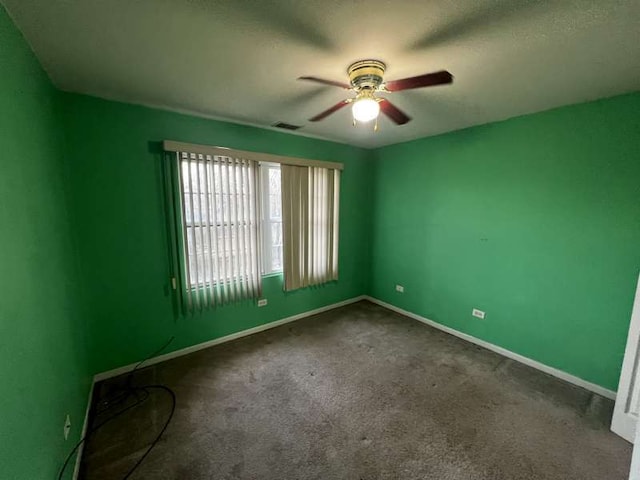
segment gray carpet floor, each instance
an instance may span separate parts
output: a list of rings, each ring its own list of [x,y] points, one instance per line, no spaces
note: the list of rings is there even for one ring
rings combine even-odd
[[[632,446],[609,431],[613,402],[370,303],[361,302],[137,371],[132,383],[164,383],[178,395],[175,416],[160,442],[130,479],[336,479],[370,480],[385,479],[482,480],[627,480]],[[121,479],[145,450],[163,424],[170,408],[169,396],[160,391],[151,392],[148,399],[102,427],[90,440],[84,454],[81,479]],[[126,380],[118,377],[96,386],[94,411]],[[93,414],[94,425],[105,414]]]

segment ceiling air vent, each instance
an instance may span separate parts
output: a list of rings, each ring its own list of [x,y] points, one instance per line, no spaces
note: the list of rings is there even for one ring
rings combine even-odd
[[[274,124],[271,126],[275,127],[288,130],[297,130],[301,128],[301,126],[300,126],[289,124],[283,122],[279,122]]]

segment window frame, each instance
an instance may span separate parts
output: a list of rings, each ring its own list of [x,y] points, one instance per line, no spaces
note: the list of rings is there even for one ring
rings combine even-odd
[[[165,287],[165,292],[173,290],[172,301],[175,316],[189,315],[208,306],[201,306],[199,300],[192,304],[193,291],[198,291],[198,284],[192,284],[190,278],[187,278],[187,268],[186,264],[189,260],[188,246],[185,241],[185,232],[186,221],[183,210],[184,196],[182,190],[180,153],[184,152],[203,155],[250,159],[258,163],[258,171],[256,187],[261,189],[257,194],[257,206],[260,216],[257,220],[258,232],[258,253],[262,258],[258,265],[260,277],[282,275],[284,271],[275,271],[268,267],[264,269],[264,262],[262,233],[265,229],[265,217],[262,211],[263,198],[269,190],[264,188],[263,164],[271,164],[275,167],[286,165],[314,167],[343,170],[345,165],[340,163],[237,150],[228,148],[164,140],[162,144],[162,164],[161,173],[165,187],[166,237],[170,245],[168,249],[169,264],[168,266],[169,282]],[[214,281],[221,287],[224,283]],[[281,225],[284,231],[284,218]],[[195,299],[200,298],[197,293]]]

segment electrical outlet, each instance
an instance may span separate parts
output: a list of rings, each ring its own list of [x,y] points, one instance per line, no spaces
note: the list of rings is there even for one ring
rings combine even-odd
[[[259,299],[257,305],[258,303],[258,307],[263,307],[267,305],[268,304],[268,300],[266,299]]]
[[[64,439],[67,440],[71,429],[71,423],[69,414],[67,414],[65,420],[64,426],[63,429]]]
[[[474,308],[472,311],[472,315],[480,319],[485,319],[485,312]]]
[[[395,290],[400,293],[404,293],[404,287],[402,285],[398,285],[398,283],[395,287]]]

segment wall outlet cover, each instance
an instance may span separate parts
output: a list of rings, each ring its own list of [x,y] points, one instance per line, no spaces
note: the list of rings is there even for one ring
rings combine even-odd
[[[395,290],[400,293],[404,293],[404,287],[402,285],[398,285],[398,283],[395,287]]]
[[[69,414],[67,414],[65,420],[64,426],[63,429],[64,439],[67,440],[70,432],[71,427],[71,423]]]
[[[258,302],[258,307],[262,307],[267,305],[268,304],[268,300],[266,299],[259,299]]]
[[[472,311],[472,315],[475,317],[482,319],[485,319],[485,312],[474,308]]]

